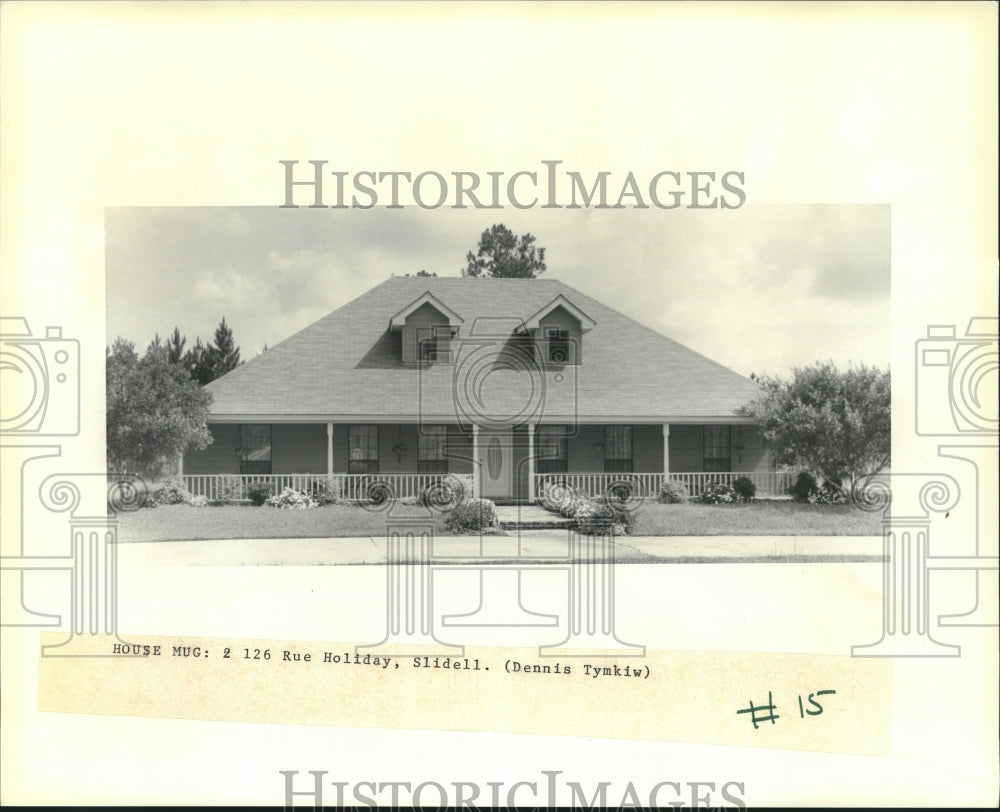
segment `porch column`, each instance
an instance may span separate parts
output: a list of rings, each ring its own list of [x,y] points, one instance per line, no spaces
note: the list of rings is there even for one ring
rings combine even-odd
[[[665,482],[670,471],[669,462],[669,443],[670,427],[669,423],[662,424],[663,444],[663,468],[664,478]]]
[[[334,472],[333,445],[334,423],[332,422],[327,422],[326,426],[327,436],[327,475],[331,477]]]
[[[535,484],[534,480],[535,470],[535,447],[534,443],[535,429],[535,423],[528,423],[528,476],[527,499],[529,504],[535,503]]]
[[[177,461],[177,477],[183,477],[184,470],[183,461],[183,452],[178,454]]]
[[[479,452],[478,445],[478,425],[473,423],[472,430],[472,467],[473,489],[473,498],[480,498],[480,492]]]

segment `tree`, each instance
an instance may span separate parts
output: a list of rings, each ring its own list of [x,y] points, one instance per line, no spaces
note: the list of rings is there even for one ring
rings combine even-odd
[[[109,471],[138,474],[151,477],[159,475],[167,462],[185,451],[204,449],[212,440],[206,425],[211,397],[189,375],[183,365],[170,363],[163,348],[153,344],[143,358],[138,357],[131,342],[118,338],[106,353],[106,377],[107,463]]]
[[[191,378],[201,385],[205,385],[213,380],[213,372],[207,349],[202,343],[200,338],[196,338],[196,342],[185,354],[182,361],[182,365],[186,370]]]
[[[240,349],[235,343],[232,331],[224,317],[214,332],[214,343],[205,346],[198,337],[194,345],[183,355],[181,362],[191,377],[201,385],[205,385],[230,371],[241,364]],[[174,334],[167,342],[168,353],[173,349],[175,338],[179,338],[176,327]],[[178,345],[182,348],[185,340],[181,338]]]
[[[182,337],[179,332],[179,328],[175,326],[173,333],[168,338],[166,344],[167,354],[168,360],[172,363],[182,363],[184,358],[184,347],[186,343],[186,336]]]
[[[213,379],[220,377],[240,365],[240,349],[235,343],[233,333],[223,317],[214,334],[214,345],[209,347],[208,352],[212,367]]]
[[[518,238],[504,224],[496,224],[481,234],[476,254],[471,251],[467,254],[467,266],[462,271],[463,276],[482,277],[534,278],[546,270],[545,257],[545,248],[535,248],[535,236],[528,233]]]
[[[820,479],[830,481],[846,489],[863,477],[877,473],[889,465],[891,436],[890,409],[890,372],[863,365],[841,372],[831,361],[794,369],[790,381],[764,375],[756,377],[761,389],[761,396],[740,411],[759,420],[764,445],[774,451],[777,464],[802,467]]]
[[[166,353],[166,348],[165,348],[161,338],[158,333],[156,333],[152,342],[146,347],[146,354],[157,352],[161,352]]]

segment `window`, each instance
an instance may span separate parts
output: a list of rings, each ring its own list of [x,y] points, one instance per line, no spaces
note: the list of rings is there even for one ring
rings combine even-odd
[[[569,334],[567,330],[556,328],[546,328],[547,348],[547,362],[555,364],[566,364],[570,363]]]
[[[448,473],[448,460],[446,455],[447,447],[447,426],[428,426],[422,427],[418,442],[418,473]]]
[[[378,444],[378,426],[374,424],[361,424],[349,426],[349,473],[377,473],[379,453]]]
[[[632,427],[627,425],[605,426],[604,449],[604,472],[632,472]]]
[[[548,425],[538,427],[536,441],[536,468],[538,473],[567,473],[567,457],[568,435],[569,431],[567,426]]]
[[[240,474],[271,474],[271,425],[242,425],[240,435],[240,446],[238,450],[240,457]]]
[[[703,471],[708,472],[729,472],[731,468],[731,457],[730,426],[705,426],[703,430]]]

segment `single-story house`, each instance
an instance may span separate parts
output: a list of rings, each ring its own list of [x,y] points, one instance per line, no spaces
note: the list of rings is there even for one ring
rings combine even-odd
[[[191,491],[212,497],[222,474],[302,489],[319,480],[334,484],[341,497],[361,498],[374,481],[387,482],[397,496],[413,496],[448,473],[464,479],[476,495],[503,501],[535,501],[545,483],[558,480],[599,495],[612,483],[626,478],[653,496],[665,479],[683,480],[694,493],[709,483],[749,475],[762,493],[781,493],[785,484],[751,419],[738,410],[759,393],[756,384],[555,279],[391,278],[206,386],[213,396],[208,424],[214,443],[180,458],[180,472]]]

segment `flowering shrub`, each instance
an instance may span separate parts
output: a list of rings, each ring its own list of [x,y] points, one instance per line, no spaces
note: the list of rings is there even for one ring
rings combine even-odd
[[[577,531],[586,535],[625,534],[631,531],[634,526],[634,516],[631,511],[615,508],[614,502],[601,503],[588,500],[577,505],[572,522]]]
[[[540,496],[543,507],[566,518],[573,518],[576,510],[579,505],[589,502],[589,498],[583,490],[557,482],[546,482],[543,486]]]
[[[686,502],[689,496],[689,492],[687,487],[684,483],[674,480],[668,480],[661,485],[658,494],[658,502],[668,504],[676,504]]]
[[[317,503],[309,494],[286,487],[281,493],[268,498],[266,504],[271,507],[287,509],[308,509],[317,507]]]
[[[454,532],[467,531],[479,531],[496,527],[498,523],[495,504],[491,500],[478,498],[480,499],[471,499],[459,505],[446,515],[445,526]]]
[[[736,479],[732,485],[733,489],[736,493],[741,501],[746,502],[750,502],[754,500],[757,488],[755,484],[750,477],[742,476]]]
[[[726,484],[718,482],[714,482],[707,485],[700,495],[696,498],[698,502],[709,504],[714,504],[735,503],[740,501],[740,497],[734,489],[734,488]]]
[[[161,482],[161,487],[152,494],[152,501],[157,505],[167,505],[187,503],[191,501],[192,495],[185,487],[179,477],[168,477]]]
[[[846,504],[848,500],[848,495],[841,487],[832,482],[828,481],[820,485],[812,475],[804,471],[799,473],[794,484],[787,490],[796,502],[815,504]]]
[[[197,496],[193,496],[188,503],[190,507],[204,507],[208,505],[208,498],[202,495]]]
[[[828,481],[811,493],[810,494],[807,501],[814,504],[846,504],[848,500],[848,495],[844,490],[834,483]]]
[[[581,533],[588,535],[600,535],[612,532],[615,526],[617,517],[615,513],[609,506],[587,501],[578,506],[573,517],[573,525]]]

